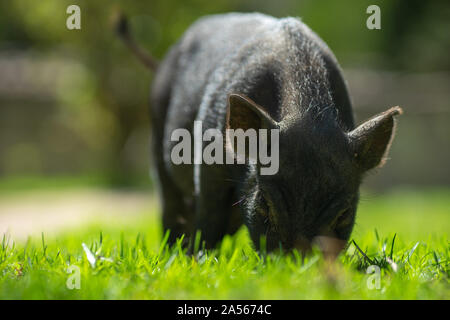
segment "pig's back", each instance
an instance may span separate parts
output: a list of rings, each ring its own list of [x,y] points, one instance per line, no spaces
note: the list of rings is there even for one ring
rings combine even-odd
[[[206,87],[211,79],[211,75],[221,68],[233,68],[232,64],[237,64],[235,56],[239,57],[241,49],[253,38],[258,37],[273,30],[277,24],[277,19],[257,13],[249,14],[230,13],[230,14],[207,16],[196,21],[185,33],[173,49],[176,58],[168,62],[175,76],[171,84],[171,107],[173,113],[182,112],[189,120],[193,120],[201,102]],[[231,79],[222,79],[226,81]]]
[[[231,13],[204,17],[195,22],[185,33],[177,45],[178,58],[176,66],[176,78],[172,86],[172,99],[173,113],[178,113],[182,109],[190,123],[196,118],[204,121],[217,120],[208,127],[220,127],[224,119],[226,108],[226,95],[231,92],[243,93],[270,111],[275,118],[281,118],[285,114],[300,113],[311,104],[326,106],[334,105],[338,110],[343,123],[349,128],[353,128],[353,117],[349,95],[338,64],[334,55],[325,43],[299,19],[290,17],[280,19],[258,13]],[[210,117],[197,115],[198,111],[210,113]],[[281,101],[285,102],[284,110],[279,110],[282,106],[274,104]],[[269,79],[266,84],[259,81]],[[301,101],[309,101],[302,105]],[[262,90],[271,92],[261,93]]]
[[[207,16],[198,20],[186,31],[182,37],[172,48],[170,52],[162,63],[153,85],[153,91],[156,95],[163,91],[170,92],[170,100],[167,106],[167,115],[165,120],[166,134],[176,128],[190,128],[196,116],[205,95],[206,88],[214,81],[217,87],[224,86],[224,89],[232,80],[231,70],[243,69],[244,59],[254,57],[254,52],[245,52],[245,46],[254,50],[258,47],[250,43],[263,43],[265,38],[269,41],[273,40],[271,36],[279,26],[279,19],[257,13],[246,14],[238,13],[230,13],[228,14]]]
[[[207,78],[209,73],[220,65],[226,59],[232,56],[250,41],[255,38],[260,38],[274,30],[277,26],[279,20],[259,13],[246,14],[234,13],[229,14],[208,16],[200,19],[196,22],[187,30],[179,44],[178,50],[181,52],[179,63],[180,70],[184,73],[192,71],[199,78]]]

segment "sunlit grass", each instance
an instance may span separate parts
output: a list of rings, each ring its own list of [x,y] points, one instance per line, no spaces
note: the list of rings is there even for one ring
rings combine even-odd
[[[253,250],[245,227],[232,237],[226,237],[216,250],[197,252],[194,256],[186,255],[180,244],[168,249],[162,238],[158,215],[150,215],[130,227],[116,224],[94,225],[73,230],[47,239],[45,235],[30,239],[25,243],[14,243],[5,236],[0,248],[0,299],[195,299],[432,299],[450,299],[449,268],[449,245],[448,238],[450,197],[447,191],[421,193],[401,192],[386,196],[365,196],[358,214],[358,223],[353,234],[354,241],[335,263],[331,264],[324,260],[318,250],[303,259],[299,254],[285,255],[279,254],[261,255]],[[68,289],[66,283],[70,275],[66,272],[69,266],[80,267],[80,289]],[[379,290],[372,274],[365,274],[369,265],[376,265],[380,272]],[[82,243],[87,245],[83,250]]]

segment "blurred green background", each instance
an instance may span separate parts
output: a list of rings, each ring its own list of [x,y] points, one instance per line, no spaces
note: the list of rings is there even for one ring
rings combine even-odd
[[[127,13],[137,40],[159,60],[190,24],[203,15],[233,11],[249,12],[258,11],[278,17],[299,16],[328,43],[343,67],[359,122],[394,105],[403,106],[405,113],[399,120],[398,133],[392,148],[391,159],[382,170],[369,176],[364,187],[378,191],[401,187],[450,186],[449,115],[450,61],[448,56],[450,48],[450,6],[448,1],[393,0],[383,1],[279,0],[275,1],[207,0],[121,1],[102,0],[86,1],[48,0],[41,2],[30,0],[0,1],[0,189],[6,190],[46,186],[60,187],[67,185],[152,188],[148,172],[150,164],[148,98],[152,76],[119,41],[112,30],[112,21],[119,10]],[[381,30],[367,30],[366,25],[366,7],[376,3],[381,9]],[[66,29],[67,6],[77,3],[81,9],[81,30]]]

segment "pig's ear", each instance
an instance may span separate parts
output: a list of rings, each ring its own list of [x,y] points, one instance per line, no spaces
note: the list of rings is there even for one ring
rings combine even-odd
[[[228,102],[226,120],[226,125],[227,129],[241,129],[246,130],[252,128],[256,130],[264,128],[269,129],[276,128],[277,126],[276,122],[265,110],[265,109],[247,97],[240,94],[232,93],[228,95]]]
[[[399,107],[394,107],[373,117],[362,124],[352,131],[348,133],[355,159],[360,167],[365,171],[384,164],[395,130],[395,123],[394,116],[402,114],[402,109]]]

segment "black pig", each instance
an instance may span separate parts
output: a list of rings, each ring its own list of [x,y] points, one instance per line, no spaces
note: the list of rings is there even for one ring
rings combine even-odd
[[[225,234],[235,232],[244,222],[257,249],[260,245],[260,237],[265,236],[267,249],[284,248],[307,249],[315,237],[322,236],[348,240],[354,224],[361,180],[367,171],[383,164],[394,132],[394,117],[402,112],[399,107],[392,108],[355,127],[350,98],[338,64],[332,52],[322,40],[297,18],[278,19],[262,14],[244,14],[232,13],[205,17],[193,24],[173,47],[157,68],[154,59],[146,56],[130,38],[124,20],[118,28],[127,43],[148,66],[156,71],[151,97],[151,109],[153,141],[152,149],[161,193],[164,229],[170,229],[170,244],[183,234],[190,236],[198,229],[209,248],[215,245]],[[223,132],[226,128],[279,129],[279,171],[273,175],[261,175],[257,169],[260,164],[206,165],[173,164],[170,155],[175,142],[171,142],[171,133],[178,128],[186,128],[192,132],[195,119],[203,122],[203,129],[216,128]]]

